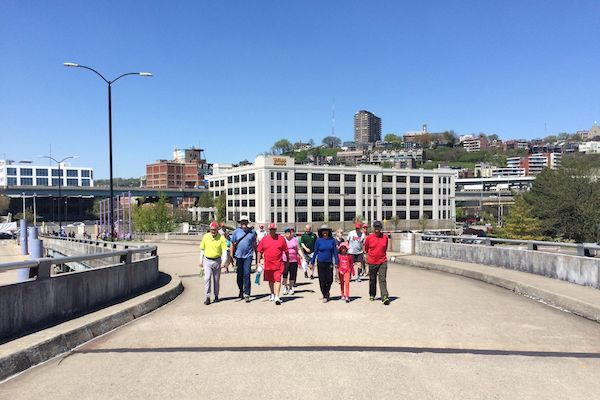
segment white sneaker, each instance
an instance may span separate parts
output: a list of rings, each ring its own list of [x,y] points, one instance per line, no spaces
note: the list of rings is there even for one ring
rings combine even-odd
[[[292,287],[288,292],[289,295],[293,295],[294,293],[294,291]]]
[[[276,297],[275,300],[275,304],[277,305],[281,305],[281,301],[279,297]]]
[[[269,301],[274,301],[275,299],[275,295],[273,294],[271,294],[269,298]]]
[[[287,286],[284,286],[283,289],[283,295],[287,295],[288,294],[288,290]]]

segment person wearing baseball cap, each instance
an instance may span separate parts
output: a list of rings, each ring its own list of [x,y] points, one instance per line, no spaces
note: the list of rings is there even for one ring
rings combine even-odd
[[[230,238],[231,243],[230,252],[231,257],[235,260],[237,279],[237,283],[239,291],[239,299],[244,298],[246,303],[250,302],[251,287],[250,280],[251,266],[254,254],[257,247],[257,240],[256,234],[253,228],[249,226],[249,217],[243,214],[238,221],[240,226],[233,232]]]
[[[378,279],[379,281],[381,296],[381,300],[384,305],[389,305],[390,302],[386,279],[387,271],[387,259],[388,237],[382,233],[383,225],[380,221],[374,221],[373,226],[374,232],[365,238],[364,249],[367,256],[367,261],[370,267],[369,276],[369,293],[371,302],[375,300]]]
[[[364,260],[363,254],[364,242],[366,238],[366,234],[361,230],[362,225],[359,221],[355,225],[355,230],[350,231],[347,237],[347,241],[349,245],[348,254],[352,256],[353,261],[353,265],[356,272],[356,282],[361,282],[361,277],[360,277],[363,272],[363,268]]]
[[[264,258],[264,280],[269,282],[269,286],[271,294],[268,301],[274,301],[276,305],[280,305],[281,301],[279,297],[281,282],[281,276],[284,269],[283,264],[282,257],[285,253],[285,259],[289,260],[288,246],[283,236],[277,234],[277,225],[271,222],[268,227],[270,233],[262,239],[258,245],[257,249],[258,253],[257,262]]]
[[[209,232],[203,235],[200,245],[200,267],[204,269],[204,276],[205,294],[206,298],[204,304],[210,305],[211,284],[214,284],[214,303],[219,300],[219,287],[221,268],[224,267],[228,255],[227,250],[227,244],[225,238],[218,231],[218,225],[216,221],[212,221],[209,226]]]

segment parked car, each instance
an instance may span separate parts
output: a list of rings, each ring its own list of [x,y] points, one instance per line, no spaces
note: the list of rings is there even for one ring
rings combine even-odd
[[[7,232],[0,232],[0,240],[13,239],[15,238],[14,234]]]

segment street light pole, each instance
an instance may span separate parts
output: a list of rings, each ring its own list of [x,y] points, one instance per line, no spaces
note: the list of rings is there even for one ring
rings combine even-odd
[[[61,164],[65,161],[69,159],[74,159],[79,157],[77,155],[71,156],[66,157],[59,161],[54,158],[50,156],[46,156],[40,155],[39,158],[47,158],[57,163],[58,165],[58,207],[59,229],[59,236],[62,232],[62,216],[61,211],[62,193],[61,195],[62,168]],[[52,176],[49,178],[52,179]]]
[[[111,89],[112,84],[124,76],[133,75],[148,77],[152,77],[153,75],[147,72],[131,72],[123,74],[112,80],[108,80],[101,74],[93,68],[74,63],[66,62],[63,66],[82,68],[89,70],[95,73],[108,84],[108,103],[109,125],[109,168],[110,190],[109,213],[110,235],[110,240],[113,241],[115,232],[114,225],[114,196],[113,173],[112,137],[112,122]]]

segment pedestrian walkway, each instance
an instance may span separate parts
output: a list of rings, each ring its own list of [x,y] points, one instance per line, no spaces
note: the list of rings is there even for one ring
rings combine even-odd
[[[333,302],[321,303],[318,281],[301,278],[295,296],[284,296],[284,303],[279,307],[267,301],[268,284],[252,285],[252,303],[238,301],[235,274],[222,275],[221,303],[203,305],[202,281],[198,274],[198,246],[161,243],[159,249],[161,268],[166,272],[179,275],[185,286],[184,293],[165,307],[89,343],[68,354],[29,371],[0,385],[0,398],[36,399],[51,393],[53,398],[96,398],[137,399],[192,398],[215,399],[246,398],[277,399],[346,399],[350,398],[459,399],[590,399],[596,397],[600,387],[600,325],[489,284],[444,273],[391,263],[388,272],[388,286],[393,300],[390,306],[368,301],[368,281],[350,284],[351,303],[336,301],[340,287],[333,285]]]
[[[432,269],[457,275],[480,280],[540,300],[557,307],[576,313],[594,321],[600,322],[600,290],[538,275],[504,268],[449,260],[412,255],[408,256],[397,254],[391,254],[396,263]]]

